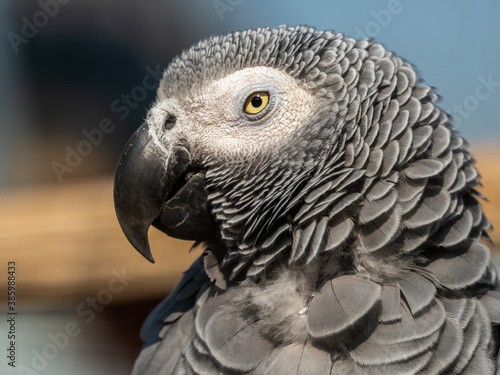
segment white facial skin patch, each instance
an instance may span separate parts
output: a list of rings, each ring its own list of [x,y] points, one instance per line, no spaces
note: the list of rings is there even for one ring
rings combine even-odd
[[[154,128],[160,131],[169,133],[162,136],[163,139],[188,139],[194,158],[218,160],[254,158],[259,150],[278,145],[284,141],[309,119],[314,97],[299,85],[297,80],[283,72],[267,67],[254,67],[243,69],[220,79],[209,82],[189,98],[171,98],[161,102],[151,110],[148,120],[154,123]],[[267,93],[267,105],[260,107],[258,113],[250,113],[245,110],[249,98],[256,93]],[[170,130],[160,130],[167,113],[173,113],[177,118],[176,125]],[[258,98],[256,104],[263,103]]]

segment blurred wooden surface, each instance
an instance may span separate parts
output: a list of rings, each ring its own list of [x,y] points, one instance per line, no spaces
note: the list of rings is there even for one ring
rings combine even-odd
[[[109,281],[113,278],[112,269],[120,272],[124,269],[127,275],[136,276],[121,292],[113,294],[113,304],[163,297],[174,287],[184,270],[200,255],[198,251],[188,252],[192,243],[169,238],[152,228],[150,232],[150,241],[156,264],[151,264],[140,256],[126,240],[120,229],[115,216],[112,198],[112,177],[108,178],[77,183],[67,183],[3,193],[0,197],[0,300],[5,300],[7,261],[12,258],[17,263],[17,296],[20,304],[50,304],[67,305],[85,301],[88,297],[95,298],[103,289],[107,289]],[[475,153],[484,186],[481,190],[491,202],[482,204],[493,225],[500,226],[500,152],[489,148]],[[490,234],[496,243],[500,243],[500,230]]]
[[[153,228],[150,231],[150,243],[156,263],[152,264],[146,260],[128,243],[121,230],[115,216],[112,195],[112,178],[77,183],[63,184],[5,193],[0,198],[0,268],[0,299],[5,299],[7,259],[15,259],[17,266],[17,295],[19,303],[55,303],[70,304],[83,301],[88,297],[95,298],[102,289],[108,288],[108,284],[114,276],[112,270],[125,271],[127,275],[135,276],[121,292],[113,294],[113,303],[134,300],[156,298],[166,295],[182,274],[199,254],[189,252],[192,243],[169,238]]]

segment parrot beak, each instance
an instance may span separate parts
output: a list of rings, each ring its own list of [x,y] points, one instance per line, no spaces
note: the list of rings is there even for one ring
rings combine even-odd
[[[213,239],[217,230],[209,209],[205,187],[205,172],[194,167],[188,147],[181,144],[159,146],[152,136],[149,124],[143,124],[132,136],[121,155],[116,172],[114,184],[114,199],[116,215],[123,232],[133,247],[147,259],[154,264],[148,239],[149,226],[154,226],[169,236],[189,240],[208,240]]]

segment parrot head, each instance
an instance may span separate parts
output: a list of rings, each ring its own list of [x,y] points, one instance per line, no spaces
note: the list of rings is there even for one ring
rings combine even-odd
[[[134,247],[149,260],[153,260],[147,238],[148,229],[152,225],[170,236],[182,239],[204,241],[222,239],[224,235],[234,242],[240,242],[245,233],[227,233],[230,226],[226,212],[230,205],[242,205],[243,195],[217,203],[210,191],[227,190],[233,184],[245,182],[253,178],[263,193],[270,190],[266,183],[272,184],[276,166],[269,164],[279,161],[281,168],[286,167],[288,152],[304,160],[289,160],[298,167],[289,166],[288,176],[298,168],[312,172],[315,158],[306,155],[307,143],[295,141],[306,128],[316,123],[315,115],[336,110],[326,107],[320,112],[322,98],[316,98],[310,84],[326,79],[324,72],[320,75],[312,54],[328,42],[310,29],[296,29],[295,34],[304,38],[303,51],[294,51],[303,58],[287,68],[277,66],[277,59],[292,55],[285,43],[294,34],[283,28],[279,40],[266,30],[227,36],[224,41],[214,38],[203,42],[174,60],[164,74],[155,104],[149,112],[146,122],[136,131],[123,151],[116,172],[114,195],[117,217],[126,236]],[[318,137],[312,146],[319,152],[328,151],[328,144],[323,144]],[[257,217],[260,202],[247,202],[248,213],[254,210]],[[223,42],[227,49],[213,56],[210,51]],[[243,43],[252,41],[245,55]],[[246,214],[244,209],[238,209],[238,215]],[[220,213],[215,209],[224,206]],[[263,41],[272,36],[273,40]],[[331,60],[329,53],[325,58]]]

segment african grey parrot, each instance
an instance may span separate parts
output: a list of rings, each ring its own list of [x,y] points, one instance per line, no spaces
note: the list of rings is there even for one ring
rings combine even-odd
[[[210,38],[181,53],[166,69],[154,104],[145,121],[129,141],[117,167],[114,196],[118,220],[129,241],[146,258],[153,261],[146,235],[151,224],[172,237],[193,240],[204,253],[185,273],[175,291],[152,312],[142,328],[144,347],[135,365],[134,374],[499,374],[500,284],[487,247],[481,242],[491,225],[481,210],[478,175],[471,156],[450,123],[450,117],[435,105],[438,96],[418,79],[411,65],[368,39],[357,41],[339,34],[305,27],[283,27],[254,29]]]

